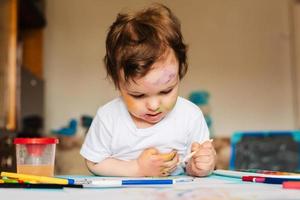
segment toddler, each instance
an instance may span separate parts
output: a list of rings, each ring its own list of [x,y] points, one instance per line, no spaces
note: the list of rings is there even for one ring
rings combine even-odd
[[[99,108],[85,139],[80,152],[85,159],[88,169],[96,175],[111,176],[160,176],[177,175],[185,172],[189,175],[196,176],[208,176],[215,168],[216,153],[209,139],[209,132],[202,113],[198,106],[183,98],[178,96],[179,85],[187,70],[187,46],[184,44],[179,21],[168,7],[160,4],[154,4],[149,7],[135,13],[127,13],[119,14],[109,30],[106,41],[106,54],[104,60],[108,76],[113,82],[119,92],[120,96]],[[184,157],[192,152],[196,153],[185,163],[180,163]]]

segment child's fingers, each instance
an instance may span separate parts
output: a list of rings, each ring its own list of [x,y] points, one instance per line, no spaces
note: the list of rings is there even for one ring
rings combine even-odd
[[[172,160],[167,162],[164,162],[162,165],[162,170],[161,170],[164,176],[165,175],[169,175],[177,168],[177,164],[179,161],[179,156],[176,152],[176,154]]]
[[[208,148],[200,148],[197,152],[193,157],[195,162],[207,162],[214,161],[216,156],[216,153],[214,149]]]
[[[207,148],[201,147],[196,153],[193,157],[194,164],[197,166],[195,167],[201,170],[207,170],[211,168],[214,164],[216,155],[214,148],[207,147],[209,148]]]
[[[200,145],[200,146],[195,153],[192,158],[188,163],[187,168],[187,172],[190,174],[197,176],[205,176],[211,174],[214,168],[215,164],[216,156],[216,152],[211,142],[212,141],[207,141]],[[195,149],[197,146],[199,145],[195,145]]]
[[[193,167],[193,171],[199,171],[197,172],[204,171],[208,171],[212,169],[214,164],[214,158],[211,156],[200,156],[198,157],[193,159],[193,162],[192,160],[191,164]]]
[[[208,141],[204,143],[198,148],[200,149],[198,149],[196,154],[199,155],[205,155],[210,154],[215,155],[216,153],[214,148],[212,144],[210,144],[212,143]]]
[[[166,171],[165,171],[160,174],[162,175],[158,175],[164,177],[171,175],[170,174],[170,173]]]
[[[200,147],[201,146],[200,143],[196,142],[193,142],[191,146],[191,152],[197,151]]]
[[[171,168],[175,166],[177,166],[177,164],[179,161],[179,156],[176,152],[176,155],[174,157],[171,161],[164,162],[162,166],[165,168]]]
[[[176,170],[177,166],[177,165],[173,166],[172,166],[168,168],[163,168],[161,171],[162,175],[169,175],[174,171]]]
[[[209,141],[205,141],[205,142],[201,144],[201,147],[206,148],[213,148],[213,146],[212,142],[208,140]]]
[[[215,156],[213,155],[207,155],[205,156],[200,156],[194,159],[194,162],[195,166],[198,170],[205,171],[209,171],[213,170],[213,169],[215,165]]]
[[[212,161],[213,159],[213,157],[208,155],[203,155],[205,156],[200,156],[195,158],[195,162],[198,163],[207,163]]]
[[[170,174],[174,171],[176,170],[177,166],[178,165],[176,165],[172,167],[168,169],[168,170]]]
[[[201,156],[209,155],[213,155],[214,153],[212,149],[205,148],[201,148],[194,154],[193,158],[195,158]]]
[[[186,169],[189,173],[190,174],[194,176],[199,176],[200,173],[201,175],[201,169],[198,169],[196,165],[196,162],[192,161],[191,161],[187,164],[186,168],[187,167]]]
[[[202,171],[206,171],[211,170],[212,164],[213,163],[208,163],[198,162],[195,164],[197,169]]]

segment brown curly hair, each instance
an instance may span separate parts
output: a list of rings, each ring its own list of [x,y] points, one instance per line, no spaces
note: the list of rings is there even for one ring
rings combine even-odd
[[[106,40],[106,54],[104,58],[104,61],[108,77],[112,80],[116,88],[119,88],[120,76],[123,71],[125,80],[132,79],[132,80],[137,77],[142,77],[147,74],[151,67],[168,49],[172,49],[179,63],[179,77],[180,79],[186,74],[188,66],[187,61],[187,46],[183,41],[180,23],[176,16],[172,12],[169,8],[161,4],[153,4],[149,7],[133,14],[125,13],[119,13],[114,23],[110,26]]]

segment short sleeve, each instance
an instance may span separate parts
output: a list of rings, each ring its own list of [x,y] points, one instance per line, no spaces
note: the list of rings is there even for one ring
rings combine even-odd
[[[98,111],[96,116],[93,121],[85,138],[85,140],[81,148],[80,153],[84,158],[90,161],[97,163],[105,159],[106,158],[111,156],[111,150],[110,146],[112,138],[110,133],[107,128],[106,125],[101,118],[101,112]]]

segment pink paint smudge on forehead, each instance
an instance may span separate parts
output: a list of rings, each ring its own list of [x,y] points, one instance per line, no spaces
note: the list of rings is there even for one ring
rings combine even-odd
[[[166,84],[172,80],[176,75],[176,74],[177,73],[172,70],[165,69],[162,73],[162,74],[156,82],[154,82],[155,85],[160,84]]]

